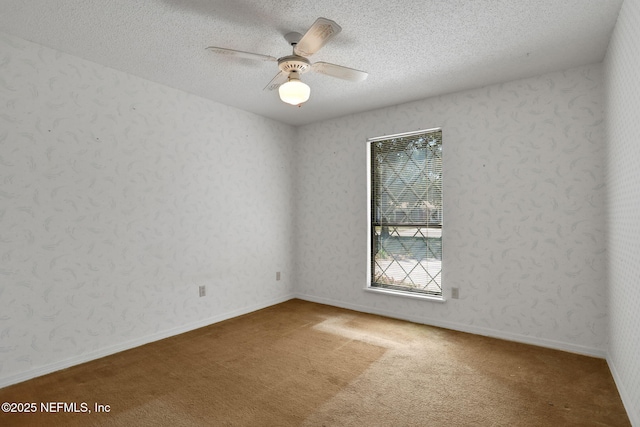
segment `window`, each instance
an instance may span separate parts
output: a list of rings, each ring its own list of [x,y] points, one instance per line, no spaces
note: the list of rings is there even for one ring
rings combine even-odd
[[[369,169],[369,228],[370,232],[369,265],[369,289],[383,290],[405,294],[409,293],[425,296],[442,297],[442,224],[443,220],[442,153],[442,129],[431,129],[411,133],[368,139]]]

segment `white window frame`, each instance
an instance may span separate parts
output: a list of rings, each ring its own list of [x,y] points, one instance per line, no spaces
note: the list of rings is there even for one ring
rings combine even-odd
[[[417,134],[435,132],[439,131],[442,132],[442,128],[433,128],[413,132],[409,132],[378,137],[370,138],[366,141],[367,166],[366,170],[367,176],[367,269],[367,281],[364,290],[370,292],[379,294],[439,302],[445,302],[444,289],[441,285],[442,292],[438,295],[430,294],[408,290],[402,290],[385,288],[373,285],[372,269],[373,258],[375,254],[372,253],[372,191],[372,159],[372,143],[378,141],[410,136]]]

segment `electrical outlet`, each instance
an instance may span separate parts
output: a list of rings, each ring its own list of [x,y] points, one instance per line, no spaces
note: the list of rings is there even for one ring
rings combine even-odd
[[[206,287],[204,285],[200,285],[199,288],[199,297],[204,297],[206,294]]]
[[[458,299],[459,297],[459,288],[455,287],[451,288],[451,298],[454,299]]]
[[[276,272],[276,279],[277,281],[281,280],[281,272],[277,271],[279,272]]]

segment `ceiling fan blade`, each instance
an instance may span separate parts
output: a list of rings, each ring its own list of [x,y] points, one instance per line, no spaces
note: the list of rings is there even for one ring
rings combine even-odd
[[[253,53],[242,51],[211,46],[206,48],[206,49],[219,54],[230,56],[255,60],[266,61],[277,61],[277,58],[272,56]]]
[[[295,46],[294,49],[295,54],[302,56],[309,56],[315,53],[327,43],[330,39],[341,31],[341,27],[334,21],[324,18],[318,18]]]
[[[280,71],[269,83],[263,90],[275,90],[277,89],[288,80],[288,73],[286,73],[282,71]]]
[[[349,81],[358,82],[364,81],[367,77],[368,73],[358,70],[342,66],[324,62],[317,62],[312,65],[312,70],[316,72]]]

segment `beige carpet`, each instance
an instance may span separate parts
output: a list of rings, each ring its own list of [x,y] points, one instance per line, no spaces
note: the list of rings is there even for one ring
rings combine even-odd
[[[0,402],[36,402],[37,414],[0,413],[1,426],[147,426],[566,426],[630,426],[605,360],[603,360],[375,316],[293,299],[276,306],[9,387],[0,390]],[[87,412],[41,413],[42,402],[76,403],[79,411],[86,405]],[[95,403],[109,405],[109,413],[95,413]]]

